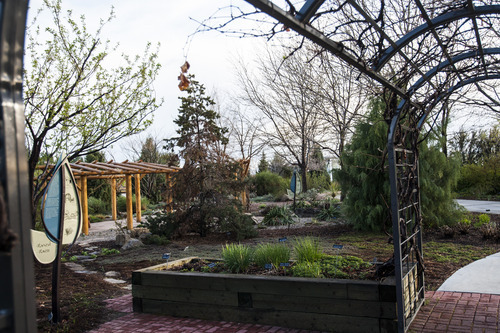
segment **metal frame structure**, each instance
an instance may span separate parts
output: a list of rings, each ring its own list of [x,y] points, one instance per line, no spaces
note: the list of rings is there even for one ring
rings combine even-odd
[[[389,101],[386,114],[390,127],[388,135],[388,158],[391,189],[391,209],[393,230],[395,273],[398,297],[398,329],[401,333],[407,330],[424,299],[424,266],[423,262],[419,175],[418,164],[418,146],[426,120],[437,105],[467,86],[472,85],[478,94],[499,112],[500,101],[485,90],[482,83],[500,78],[500,49],[498,43],[500,20],[500,5],[498,1],[478,0],[464,0],[444,2],[433,0],[386,1],[334,0],[245,0],[257,9],[253,12],[235,11],[237,15],[232,14],[230,20],[258,18],[260,32],[241,32],[241,35],[264,36],[271,38],[291,29],[303,37],[296,45],[301,48],[305,38],[341,59],[381,85]],[[225,22],[214,29],[225,30],[230,22]],[[262,12],[275,19],[268,21],[262,17]],[[280,30],[275,20],[284,25]],[[460,95],[461,99],[468,99],[467,95]],[[266,22],[269,30],[265,32]]]
[[[0,332],[36,332],[36,320],[33,261],[30,237],[31,220],[30,209],[30,192],[28,184],[26,152],[24,142],[24,109],[22,99],[22,86],[24,41],[28,0],[2,0],[0,5],[0,163],[0,295]]]

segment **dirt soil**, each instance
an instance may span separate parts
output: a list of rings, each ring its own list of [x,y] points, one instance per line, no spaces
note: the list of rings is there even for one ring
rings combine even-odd
[[[75,272],[62,263],[61,284],[59,293],[62,322],[57,325],[49,324],[48,317],[51,311],[51,281],[52,265],[35,264],[36,281],[37,313],[39,332],[69,332],[74,333],[85,332],[97,327],[102,323],[121,315],[105,308],[104,300],[130,293],[127,287],[131,282],[132,271],[164,262],[162,254],[169,251],[172,260],[190,256],[197,256],[207,258],[220,258],[220,251],[223,245],[233,241],[225,235],[212,235],[202,238],[196,235],[188,235],[165,246],[149,245],[124,251],[119,254],[98,255],[96,259],[86,262],[76,261],[87,270],[96,272],[91,274]],[[371,262],[375,256],[377,261],[386,261],[392,257],[392,245],[388,241],[390,237],[383,234],[365,234],[357,232],[347,225],[337,222],[335,223],[309,224],[289,229],[258,229],[259,237],[241,242],[252,246],[264,242],[275,242],[284,237],[291,241],[298,236],[311,236],[318,237],[326,254],[340,254],[332,248],[332,244],[344,244],[342,254],[357,256]],[[424,243],[437,244],[455,243],[465,246],[483,246],[488,248],[490,253],[500,252],[500,245],[494,240],[484,240],[480,232],[474,230],[465,235],[457,233],[453,238],[444,238],[443,233],[435,229],[424,234]],[[454,272],[470,262],[441,262],[430,257],[425,259],[425,278],[427,289],[435,290]],[[123,279],[127,283],[115,285],[104,281],[105,273],[110,271],[118,272],[116,279]],[[100,249],[119,249],[112,240],[89,244]],[[75,244],[68,252],[67,258],[81,254],[89,249]],[[491,215],[492,222],[500,223],[500,215]]]

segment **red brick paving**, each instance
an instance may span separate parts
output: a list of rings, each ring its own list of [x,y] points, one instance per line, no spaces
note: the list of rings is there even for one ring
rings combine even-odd
[[[469,293],[429,291],[426,294],[426,300],[410,328],[410,332],[451,332],[455,333],[468,332],[479,332],[483,333],[498,332],[499,326],[500,295]]]
[[[499,326],[500,295],[431,291],[427,291],[426,300],[410,328],[409,332],[448,332],[459,333],[464,332],[473,333],[477,332],[486,333],[498,332]],[[132,298],[130,294],[107,301],[109,308],[115,311],[124,313],[124,316],[104,324],[88,333],[123,333],[132,332],[151,333],[155,332],[184,333],[190,332],[211,333],[215,332],[226,333],[305,333],[310,331],[263,325],[212,321],[137,313],[132,313]]]
[[[125,315],[102,325],[89,333],[130,333],[134,332],[147,333],[165,332],[172,333],[186,333],[190,332],[197,333],[260,333],[312,333],[313,331],[294,329],[265,325],[239,323],[202,320],[201,319],[181,318],[140,313],[133,313],[132,308],[132,297],[130,294],[118,298],[107,300],[107,307],[115,311],[125,313]]]

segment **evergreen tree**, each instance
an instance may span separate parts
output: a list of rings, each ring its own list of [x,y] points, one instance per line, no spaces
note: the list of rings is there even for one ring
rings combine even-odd
[[[261,158],[259,162],[258,169],[258,173],[264,172],[269,170],[269,164],[266,158],[265,152],[262,152],[262,154]]]
[[[346,194],[343,204],[345,214],[348,219],[357,229],[380,230],[390,225],[389,199],[390,187],[387,171],[384,164],[384,160],[382,152],[387,143],[387,135],[388,127],[382,116],[384,108],[384,102],[377,100],[373,100],[370,106],[371,110],[365,122],[358,123],[350,144],[349,143],[341,157],[344,168],[336,172],[335,176],[341,187],[342,192]]]
[[[460,212],[456,203],[453,198],[452,190],[457,183],[460,175],[460,158],[455,154],[448,157],[442,151],[442,146],[438,141],[430,137],[419,146],[419,162],[420,182],[422,213],[423,221],[426,226],[439,226],[452,224],[460,219]]]
[[[250,220],[241,214],[242,208],[238,201],[229,199],[231,194],[240,193],[243,188],[242,182],[235,179],[240,165],[223,152],[228,140],[226,136],[228,129],[218,126],[217,121],[221,116],[214,110],[215,102],[205,92],[205,87],[194,79],[194,75],[189,75],[190,84],[186,90],[188,96],[180,98],[181,104],[178,117],[174,122],[179,127],[177,131],[178,137],[167,140],[172,149],[175,145],[180,149],[179,154],[184,160],[184,167],[175,175],[174,186],[174,197],[176,201],[176,213],[179,219],[186,229],[194,229],[202,236],[206,236],[209,231],[214,230],[233,232],[237,238],[243,238],[242,233],[254,234]]]
[[[357,229],[372,230],[379,230],[391,228],[390,211],[390,187],[387,168],[387,160],[384,155],[387,139],[388,126],[383,117],[385,105],[381,99],[375,99],[370,104],[371,110],[366,122],[357,125],[351,143],[347,146],[342,158],[344,169],[338,171],[335,175],[342,189],[346,194],[343,206],[348,219]],[[453,158],[447,158],[441,150],[439,143],[433,141],[431,146],[428,139],[419,146],[421,197],[423,224],[430,226],[437,226],[452,223],[458,219],[459,213],[451,195],[452,186],[456,183],[459,171],[457,160]]]

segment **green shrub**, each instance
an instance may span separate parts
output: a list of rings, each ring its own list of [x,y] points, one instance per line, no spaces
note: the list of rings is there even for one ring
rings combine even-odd
[[[316,218],[323,221],[330,221],[336,218],[340,217],[341,214],[340,205],[333,200],[331,200],[327,203],[326,203],[324,208],[317,214]]]
[[[486,214],[480,214],[478,217],[478,222],[474,223],[474,227],[476,228],[480,228],[481,226],[486,225],[490,223],[490,216]]]
[[[286,245],[282,244],[260,244],[255,251],[254,256],[254,260],[257,265],[264,268],[266,264],[272,264],[276,267],[279,267],[280,263],[286,263],[290,261],[290,249]]]
[[[370,267],[371,265],[360,258],[353,256],[325,256],[320,262],[323,273],[326,277],[331,278],[349,278],[349,272],[351,272]]]
[[[149,230],[153,235],[157,235],[169,239],[178,231],[179,227],[179,223],[174,213],[166,213],[164,214],[159,214],[155,216],[148,216],[143,223],[145,227],[149,229]]]
[[[293,217],[296,216],[290,210],[287,206],[274,206],[268,209],[270,210],[266,214],[262,222],[262,224],[269,226],[289,225],[294,223]]]
[[[294,245],[294,252],[296,256],[298,262],[314,262],[320,260],[324,255],[320,248],[319,240],[309,237],[302,238],[296,238]]]
[[[105,220],[106,216],[101,214],[97,214],[95,215],[89,215],[89,219],[90,223],[100,222],[104,220]]]
[[[102,248],[101,250],[101,254],[104,255],[120,254],[120,251],[116,249],[114,249]]]
[[[456,226],[460,234],[468,234],[470,230],[472,224],[470,219],[465,216],[458,221],[457,226]]]
[[[90,215],[101,214],[105,214],[109,212],[109,208],[107,204],[101,200],[97,198],[90,196],[92,197],[88,197],[88,212]]]
[[[224,205],[210,207],[208,216],[218,225],[219,231],[226,233],[236,240],[239,241],[244,239],[256,237],[258,234],[254,227],[254,223],[250,215],[244,214],[242,211],[241,203],[236,200]]]
[[[126,197],[124,196],[118,196],[117,199],[117,210],[120,212],[126,212]],[[148,208],[149,204],[149,200],[145,197],[141,197],[141,211],[145,210]],[[132,198],[132,203],[133,213],[137,212],[136,211],[136,198],[134,194]]]
[[[262,202],[270,202],[275,201],[275,200],[274,196],[270,194],[265,194],[267,195],[259,196],[255,197],[250,200],[253,202],[257,202],[255,203]]]
[[[268,171],[264,171],[257,174],[252,178],[252,182],[255,188],[255,191],[258,196],[262,196],[264,195],[271,194],[275,197],[285,194],[288,187],[288,181],[282,177],[277,174]]]
[[[224,264],[228,270],[229,270],[233,273],[246,272],[252,261],[253,255],[253,250],[249,247],[245,245],[239,244],[226,244],[222,249],[222,256]]]
[[[148,245],[157,245],[164,246],[169,244],[171,242],[170,241],[167,237],[158,235],[156,234],[152,234],[144,239],[144,243]]]
[[[307,174],[307,180],[308,188],[311,189],[315,189],[319,191],[328,190],[330,190],[331,184],[330,178],[329,174],[325,171],[325,172],[311,174]]]
[[[316,262],[300,262],[292,266],[292,270],[293,276],[300,277],[304,277],[319,278],[323,277],[322,271],[320,263]]]

